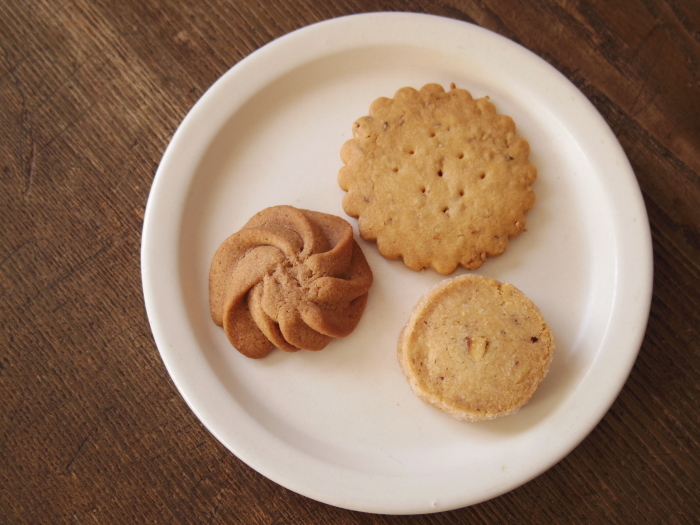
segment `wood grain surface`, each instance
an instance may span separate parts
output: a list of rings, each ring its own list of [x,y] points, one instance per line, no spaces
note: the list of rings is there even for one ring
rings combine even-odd
[[[700,519],[699,383],[700,367],[700,3],[696,0],[627,0],[459,1],[341,0],[330,2],[267,0],[6,0],[0,3],[0,456],[0,523],[268,523],[272,524],[505,523],[697,523]],[[602,422],[567,458],[534,480],[505,495],[468,508],[431,515],[403,516],[370,515],[331,507],[288,491],[249,468],[218,443],[188,409],[166,372],[152,338],[144,308],[140,277],[140,240],[145,203],[159,161],[180,121],[205,90],[237,61],[277,37],[308,24],[341,15],[382,10],[426,12],[472,22],[519,42],[553,65],[582,90],[612,127],[631,161],[646,201],[654,242],[655,287],[646,337],[628,382]]]

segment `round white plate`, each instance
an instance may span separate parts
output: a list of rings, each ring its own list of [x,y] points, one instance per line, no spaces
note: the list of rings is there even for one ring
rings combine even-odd
[[[171,141],[155,177],[146,212],[142,245],[143,286],[148,315],[159,351],[172,379],[195,414],[226,447],[257,471],[289,489],[334,506],[377,513],[426,513],[474,504],[513,489],[549,468],[575,447],[603,417],[624,384],[641,344],[650,305],[652,281],[652,255],[648,221],[636,178],[615,136],[588,100],[563,76],[528,50],[483,28],[451,19],[408,13],[374,13],[334,19],[298,30],[268,44],[240,62],[213,85],[189,113]],[[540,307],[558,343],[550,373],[528,405],[515,415],[478,425],[455,421],[414,397],[394,356],[398,335],[418,298],[443,278],[432,271],[413,273],[399,262],[382,259],[373,243],[360,242],[375,276],[366,311],[356,331],[319,352],[274,353],[262,360],[249,360],[230,347],[222,330],[211,321],[208,308],[208,268],[216,247],[255,213],[270,205],[287,204],[346,217],[340,204],[344,194],[336,183],[341,145],[351,137],[351,126],[378,96],[391,96],[402,86],[420,87],[430,81],[469,89],[475,97],[489,95],[500,113],[510,114],[531,146],[531,161],[538,166],[537,203],[527,217],[529,231],[512,240],[504,255],[487,261],[477,272],[518,286]]]

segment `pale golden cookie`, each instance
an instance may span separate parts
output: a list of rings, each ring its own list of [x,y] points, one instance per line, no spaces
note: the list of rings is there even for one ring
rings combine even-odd
[[[348,222],[339,217],[289,206],[275,206],[261,211],[251,218],[242,229],[225,240],[215,253],[210,270],[209,283],[211,316],[216,324],[223,327],[230,342],[241,353],[252,358],[264,358],[275,346],[288,352],[302,349],[321,350],[334,338],[346,337],[355,329],[364,310],[373,276],[359,245],[354,241],[352,228]]]
[[[398,348],[399,363],[414,393],[423,400],[458,419],[470,421],[488,420],[514,412],[529,400],[547,373],[552,357],[554,346],[552,336],[538,308],[520,291],[512,285],[476,275],[464,275],[444,281],[427,293],[418,303],[400,337]]]
[[[515,125],[511,117],[497,114],[494,105],[486,98],[474,100],[467,90],[453,88],[447,93],[438,84],[428,84],[419,91],[409,87],[398,90],[394,99],[380,98],[371,103],[369,115],[355,121],[352,138],[341,148],[341,157],[345,165],[338,174],[339,185],[347,192],[343,200],[344,211],[357,219],[362,239],[376,240],[380,254],[389,259],[402,258],[406,266],[416,271],[429,267],[444,275],[452,273],[459,264],[468,269],[476,269],[486,258],[504,253],[509,239],[525,230],[525,213],[534,206],[535,196],[531,187],[537,176],[536,168],[528,162],[529,146],[527,141],[516,134]]]

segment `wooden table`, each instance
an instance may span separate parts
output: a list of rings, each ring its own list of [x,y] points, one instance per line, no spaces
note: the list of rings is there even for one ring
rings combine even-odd
[[[570,523],[692,523],[700,519],[699,389],[700,354],[700,3],[688,0],[542,1],[536,9],[530,2],[481,1],[350,1],[206,0],[196,2],[145,0],[11,0],[0,3],[0,405],[0,522],[5,523]],[[143,304],[139,254],[145,202],[159,161],[181,119],[209,86],[235,63],[269,41],[312,22],[376,9],[426,12],[476,23],[524,45],[558,69],[583,91],[611,126],[630,159],[645,198],[654,242],[654,292],[647,332],[631,376],[606,417],[580,446],[549,471],[510,493],[472,507],[434,515],[407,517],[362,514],[328,506],[290,492],[249,468],[215,440],[188,409],[166,372],[152,337]]]

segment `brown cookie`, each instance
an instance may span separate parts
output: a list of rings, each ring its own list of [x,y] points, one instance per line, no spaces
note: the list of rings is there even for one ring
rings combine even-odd
[[[416,306],[400,337],[398,348],[398,359],[404,373],[415,394],[428,403],[458,419],[472,421],[486,420],[509,414],[517,410],[529,400],[547,373],[552,357],[554,345],[550,331],[537,307],[520,291],[512,285],[476,275],[463,275],[442,282],[423,297]]]
[[[353,239],[352,227],[343,218],[288,206],[275,206],[261,211],[251,218],[240,231],[230,236],[217,250],[211,264],[209,282],[211,315],[216,324],[223,327],[230,342],[241,353],[252,358],[264,358],[275,346],[288,352],[301,349],[321,350],[334,338],[346,337],[355,329],[365,308],[368,292],[373,280],[372,273],[359,246]]]
[[[416,271],[429,267],[444,275],[452,273],[459,264],[471,270],[479,267],[485,259],[505,252],[509,239],[525,230],[525,213],[534,206],[535,196],[531,187],[537,176],[536,168],[528,162],[529,146],[526,140],[516,134],[515,125],[510,117],[498,114],[488,98],[474,100],[467,90],[453,88],[447,93],[438,84],[428,84],[419,91],[409,87],[400,89],[394,99],[379,98],[371,104],[369,115],[356,121],[353,130],[354,138],[346,142],[341,149],[341,157],[345,165],[338,174],[339,185],[347,192],[343,200],[344,211],[357,219],[362,239],[376,240],[380,254],[389,259],[402,258],[406,266]]]

